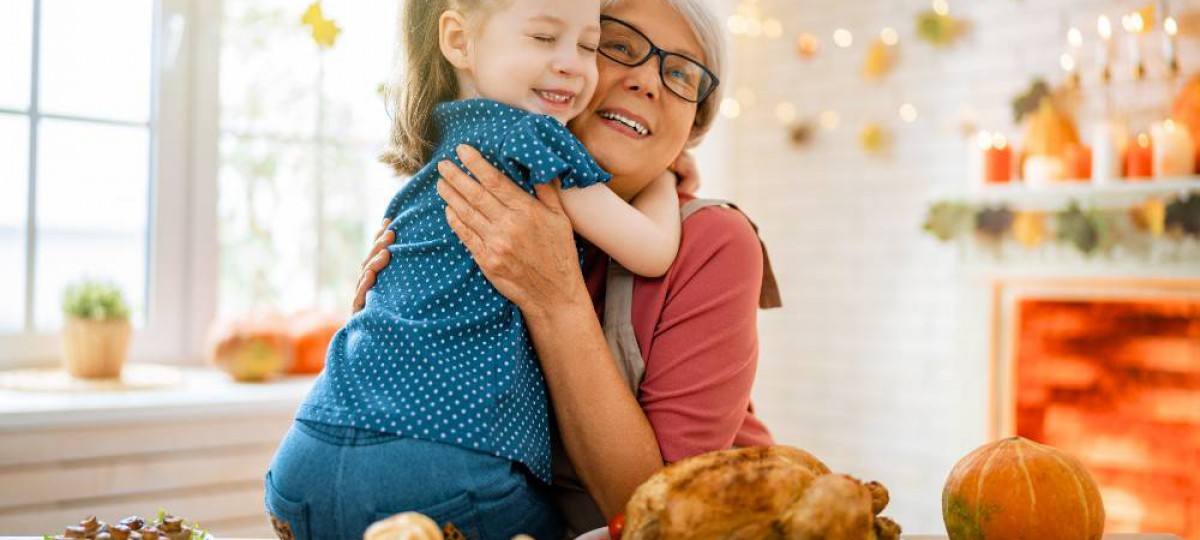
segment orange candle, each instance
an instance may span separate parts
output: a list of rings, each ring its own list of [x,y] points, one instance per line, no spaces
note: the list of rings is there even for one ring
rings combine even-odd
[[[992,136],[980,138],[980,143],[983,148],[984,156],[985,184],[1001,184],[1010,182],[1012,175],[1013,154],[1011,148],[1002,134],[997,133]]]
[[[1064,177],[1068,180],[1075,180],[1079,181],[1090,180],[1092,175],[1092,152],[1089,146],[1081,144],[1069,144],[1064,151],[1065,172]]]
[[[1137,137],[1135,143],[1128,147],[1126,158],[1126,177],[1129,179],[1144,179],[1153,177],[1153,151],[1151,139],[1147,133],[1140,133]]]

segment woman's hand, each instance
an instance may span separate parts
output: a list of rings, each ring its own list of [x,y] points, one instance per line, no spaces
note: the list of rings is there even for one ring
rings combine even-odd
[[[393,231],[389,230],[390,220],[385,219],[380,230],[375,234],[376,239],[369,254],[362,264],[363,268],[356,289],[355,296],[352,306],[352,314],[362,310],[365,304],[366,292],[374,285],[377,273],[387,266],[390,261],[390,251],[385,248],[394,242],[395,236]]]
[[[700,185],[700,175],[694,157],[691,152],[684,150],[670,167],[670,171],[675,173],[677,184],[675,189],[679,192],[694,195],[698,192]]]
[[[561,204],[559,184],[535,186],[537,198],[531,197],[484,159],[473,147],[462,145],[456,149],[459,157],[478,182],[447,160],[437,164],[442,177],[436,189],[448,205],[446,212],[448,224],[471,253],[485,276],[498,291],[521,308],[527,317],[549,312],[569,302],[590,302],[583,283],[571,224]]]

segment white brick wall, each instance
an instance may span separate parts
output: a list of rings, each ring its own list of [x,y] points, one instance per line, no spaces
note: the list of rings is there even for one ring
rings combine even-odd
[[[760,0],[762,13],[784,21],[785,38],[773,41],[742,38],[735,41],[736,87],[752,87],[757,102],[728,127],[733,179],[715,181],[718,192],[731,193],[761,225],[783,288],[785,308],[761,315],[762,352],[755,398],[761,413],[781,442],[807,448],[837,469],[884,482],[892,491],[891,513],[911,533],[941,533],[940,494],[946,475],[957,459],[987,438],[987,358],[976,345],[985,323],[970,272],[959,265],[956,252],[919,232],[926,204],[936,194],[967,187],[965,150],[956,130],[963,107],[974,109],[979,126],[1018,135],[1010,119],[1009,101],[1039,74],[1056,81],[1062,75],[1057,60],[1066,47],[1065,30],[1078,25],[1087,37],[1082,64],[1089,78],[1097,15],[1103,11],[1113,15],[1134,3],[1078,0],[950,0],[951,13],[971,21],[972,33],[954,49],[938,50],[914,38],[915,14],[929,7],[928,0]],[[838,111],[842,121],[836,132],[819,131],[810,148],[792,149],[773,109],[780,101],[794,102],[802,117],[815,117],[826,108]],[[887,25],[901,34],[898,65],[889,77],[878,83],[866,82],[860,74],[868,43]],[[1165,105],[1163,84],[1118,85],[1116,96],[1124,104],[1136,103],[1135,127]],[[858,129],[870,119],[889,127],[896,142],[886,157],[867,156],[858,148]],[[822,37],[821,54],[804,62],[794,54],[794,37],[803,30]],[[1194,40],[1181,42],[1185,74],[1200,69],[1200,45]],[[839,49],[831,43],[834,29],[849,28],[856,38],[851,49]],[[907,101],[920,111],[917,123],[903,124],[896,111]],[[1200,0],[1172,1],[1175,12],[1200,9]]]

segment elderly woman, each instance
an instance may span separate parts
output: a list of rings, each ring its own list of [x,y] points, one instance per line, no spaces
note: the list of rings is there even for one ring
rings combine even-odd
[[[754,415],[750,397],[757,361],[756,309],[778,304],[773,281],[753,225],[738,210],[681,195],[683,222],[680,252],[670,271],[661,278],[632,277],[594,249],[587,249],[581,274],[572,229],[555,188],[539,186],[538,197],[532,198],[466,146],[459,153],[478,183],[448,162],[441,165],[444,179],[438,189],[448,204],[447,219],[495,288],[521,308],[548,384],[557,428],[555,493],[575,532],[603,526],[606,517],[620,512],[636,487],[666,463],[717,449],[772,444],[771,435]],[[590,105],[569,127],[613,178],[608,186],[629,201],[702,137],[715,117],[723,42],[717,23],[701,0],[617,0],[604,11],[603,40],[619,40],[621,46],[604,51],[599,62],[599,84]],[[356,309],[388,260],[391,232],[382,234],[360,280]],[[709,85],[681,85],[676,77],[693,63],[712,75]]]

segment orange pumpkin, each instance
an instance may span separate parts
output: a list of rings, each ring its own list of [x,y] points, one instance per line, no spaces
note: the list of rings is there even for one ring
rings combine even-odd
[[[324,368],[328,345],[336,333],[345,323],[344,317],[313,311],[297,313],[289,320],[289,331],[293,348],[293,361],[288,373],[297,374],[317,374]]]
[[[228,374],[235,380],[241,382],[260,382],[265,381],[285,371],[291,362],[292,354],[291,342],[284,319],[274,315],[262,316],[251,316],[214,323],[209,336],[209,361]]]
[[[1023,143],[1018,170],[1023,171],[1025,160],[1031,156],[1063,157],[1067,147],[1080,142],[1077,130],[1070,118],[1057,112],[1049,99],[1043,99],[1038,110],[1028,115],[1024,132]]]
[[[1196,173],[1200,175],[1200,73],[1190,79],[1184,86],[1174,104],[1172,115],[1175,121],[1188,127],[1196,144]]]
[[[1094,479],[1076,458],[1057,449],[1019,437],[1013,437],[984,445],[960,460],[950,474],[943,492],[943,517],[950,540],[996,540],[1019,539],[1095,540],[1102,538],[1106,513]]]

